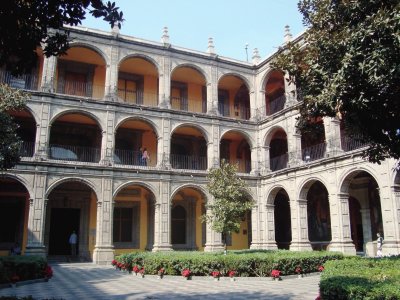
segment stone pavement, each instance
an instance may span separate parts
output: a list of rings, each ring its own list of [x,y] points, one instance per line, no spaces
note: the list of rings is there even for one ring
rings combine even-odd
[[[49,282],[37,283],[10,288],[0,289],[0,296],[26,296],[30,295],[35,299],[66,299],[70,300],[81,299],[146,299],[150,300],[185,299],[274,299],[278,300],[291,299],[314,300],[318,295],[319,275],[311,275],[299,279],[293,276],[286,277],[281,281],[273,281],[269,278],[238,278],[234,283],[227,278],[222,278],[219,282],[210,277],[195,277],[191,280],[185,280],[180,276],[165,276],[162,280],[153,275],[148,275],[144,278],[116,270],[110,266],[101,266],[89,263],[61,263],[52,265],[54,276]]]

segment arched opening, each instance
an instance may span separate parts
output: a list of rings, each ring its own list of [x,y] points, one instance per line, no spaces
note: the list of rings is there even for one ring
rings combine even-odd
[[[152,250],[154,242],[154,226],[155,204],[155,195],[149,190],[139,185],[132,184],[119,191],[115,198],[115,202],[113,214],[113,242],[116,255],[137,250]]]
[[[118,78],[118,98],[122,101],[126,103],[149,106],[158,106],[158,72],[154,64],[143,58],[137,57],[131,57],[122,61],[119,67]]]
[[[102,56],[95,51],[85,47],[75,46],[67,50],[66,54],[59,57],[57,64],[56,89],[57,93],[85,97],[89,97],[95,99],[101,99],[104,97],[106,64]]]
[[[79,261],[84,260],[88,261],[92,260],[94,247],[96,242],[97,199],[93,190],[85,183],[78,181],[67,181],[54,188],[49,194],[46,214],[45,231],[45,244],[47,248],[49,256],[64,257],[70,259]],[[69,241],[70,234],[75,231],[78,237],[75,257],[72,253]]]
[[[384,230],[382,218],[381,200],[380,199],[379,187],[375,179],[368,173],[364,171],[355,171],[347,176],[347,177],[343,184],[348,185],[349,205],[352,238],[358,252],[362,252],[368,256],[375,256],[376,252],[374,243],[378,232],[384,237]]]
[[[187,126],[183,126],[176,129],[173,133],[171,139],[171,150],[170,161],[172,168],[177,169],[207,170],[207,144],[202,132],[198,129],[194,127]]]
[[[330,211],[329,204],[328,193],[325,187],[321,182],[317,181],[311,185],[307,194],[307,205],[308,227],[309,240],[310,240],[313,250],[326,250],[332,238],[331,235],[331,230]]]
[[[288,150],[287,135],[282,129],[278,129],[273,135],[269,147],[270,163],[270,167],[271,171],[275,171],[283,169],[287,167],[288,159]]]
[[[286,99],[285,93],[284,74],[281,70],[273,70],[270,74],[265,87],[265,112],[267,116],[271,115],[283,109],[285,105]]]
[[[100,161],[101,147],[101,131],[96,121],[89,116],[79,113],[70,113],[61,116],[55,120],[51,127],[49,145],[49,158],[57,160],[88,162],[92,162],[96,163]]]
[[[22,248],[23,254],[27,241],[27,229],[29,209],[29,193],[23,184],[16,180],[8,177],[1,177],[0,180],[0,256],[10,254],[10,250],[17,244]]]
[[[174,70],[171,76],[171,108],[177,110],[201,113],[205,113],[207,110],[207,96],[206,81],[204,75],[194,68],[183,66],[184,67],[179,67]]]
[[[116,131],[115,140],[114,163],[121,165],[132,165],[145,167],[149,165],[151,167],[156,166],[158,158],[157,155],[157,135],[153,127],[145,121],[139,120],[127,120],[120,125]],[[143,154],[146,150],[147,155]]]
[[[27,90],[38,91],[41,85],[41,80],[43,69],[44,56],[41,48],[37,48],[36,53],[38,58],[35,66],[32,67],[31,70],[23,74],[17,76],[13,75],[9,68],[6,67],[0,68],[0,82],[8,84],[10,87],[23,90]]]
[[[205,212],[205,197],[202,192],[194,188],[187,187],[179,190],[174,196],[172,200],[171,215],[171,242],[173,249],[190,250],[200,250],[204,249],[206,241],[206,224],[201,222],[200,218]]]
[[[20,111],[10,111],[9,113],[13,118],[15,123],[18,125],[17,134],[22,140],[22,144],[20,150],[20,155],[23,157],[32,157],[34,154],[35,143],[36,133],[36,124],[35,120],[30,112],[26,109]]]
[[[238,173],[250,173],[251,169],[251,153],[250,146],[246,139],[242,133],[233,131],[229,131],[223,135],[220,144],[220,161],[224,160],[232,164],[238,164]]]
[[[346,128],[344,119],[341,119],[340,124],[340,128],[341,146],[342,150],[346,152],[355,150],[363,147],[367,145],[367,143],[360,138],[362,137],[358,138],[357,136],[353,137],[350,137],[349,130]]]
[[[324,157],[326,152],[325,133],[323,119],[319,118],[309,122],[307,126],[302,130],[301,135],[302,158],[304,162],[308,162],[320,159]]]
[[[292,241],[291,224],[290,201],[288,196],[285,190],[281,189],[277,194],[274,201],[274,208],[275,230],[275,238],[277,245],[278,249],[284,249],[289,250],[291,241]]]
[[[218,86],[218,110],[221,116],[232,118],[246,120],[250,119],[250,99],[248,87],[242,79],[236,76],[232,75],[227,75],[222,77],[219,81]]]

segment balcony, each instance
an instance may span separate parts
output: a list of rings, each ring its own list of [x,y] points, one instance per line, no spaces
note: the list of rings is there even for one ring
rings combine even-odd
[[[158,94],[154,93],[147,93],[142,91],[125,89],[118,89],[118,98],[122,100],[122,101],[126,103],[140,105],[145,106],[156,107],[158,104]]]
[[[40,87],[40,78],[36,75],[27,74],[23,75],[17,76],[12,75],[11,72],[6,71],[4,70],[0,70],[0,82],[3,83],[8,84],[10,87],[18,89],[29,90],[34,91],[38,91]]]
[[[341,146],[343,151],[347,152],[362,148],[368,145],[368,143],[363,141],[359,138],[355,137],[349,137],[345,135],[344,134],[341,138]]]
[[[306,147],[302,149],[302,160],[307,163],[308,162],[314,161],[319,159],[324,158],[326,150],[326,143],[321,143],[312,146]]]
[[[34,153],[34,150],[35,146],[34,142],[29,142],[23,141],[21,144],[19,151],[19,155],[22,157],[33,157]]]
[[[207,168],[207,157],[193,156],[185,155],[171,154],[170,157],[170,161],[172,168],[176,169],[197,170],[206,170]]]
[[[218,106],[218,110],[221,115],[225,117],[237,119],[246,120],[250,119],[250,109],[245,107],[238,107],[230,106],[225,104],[219,103]]]
[[[104,86],[96,85],[91,84],[93,83],[87,82],[71,81],[61,80],[63,81],[58,81],[57,86],[57,93],[68,95],[98,99],[102,99],[104,95]]]
[[[205,113],[207,109],[206,107],[206,103],[201,101],[202,100],[194,99],[187,99],[180,97],[171,97],[171,108],[175,110],[185,111],[199,113]]]
[[[270,159],[270,167],[271,171],[277,171],[283,169],[284,169],[287,167],[288,159],[288,153],[282,155],[274,157]]]
[[[49,145],[49,149],[48,156],[51,159],[65,161],[87,162],[94,163],[99,163],[100,157],[101,149],[97,148],[85,147],[81,146],[61,145],[51,144],[53,145]]]

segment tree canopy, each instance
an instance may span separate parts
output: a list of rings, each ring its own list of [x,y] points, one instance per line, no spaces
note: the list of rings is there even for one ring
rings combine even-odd
[[[253,201],[249,198],[247,185],[237,174],[237,166],[229,164],[223,159],[219,168],[212,169],[208,175],[208,180],[207,189],[214,199],[212,203],[207,204],[208,211],[206,215],[203,216],[203,221],[209,222],[213,230],[217,232],[222,233],[224,237],[233,232],[239,232],[242,219],[245,215],[253,206]],[[226,245],[226,239],[224,241]]]
[[[356,0],[352,1],[338,0],[302,0],[297,4],[303,16],[303,22],[308,28],[300,40],[287,43],[280,51],[273,65],[288,72],[290,85],[295,83],[303,101],[300,107],[299,129],[305,128],[310,122],[318,117],[336,117],[342,121],[347,135],[371,144],[364,154],[373,162],[379,162],[388,157],[399,158],[400,154],[400,14],[400,2],[396,0]]]
[[[96,18],[102,18],[112,26],[116,23],[120,26],[123,20],[123,14],[114,3],[108,2],[105,4],[100,0],[86,0],[82,1],[66,0],[56,0],[52,1],[44,0],[9,0],[3,2],[0,8],[0,66],[5,65],[16,74],[20,74],[31,68],[35,64],[37,57],[36,49],[44,44],[43,51],[47,57],[62,54],[69,48],[69,34],[68,29],[64,25],[74,26],[79,25],[86,15],[87,11]]]
[[[63,25],[75,26],[80,24],[85,17],[87,11],[96,18],[102,18],[113,27],[116,23],[120,28],[123,19],[123,14],[115,4],[110,2],[104,3],[100,0],[86,0],[82,1],[64,0],[47,1],[41,0],[6,0],[0,7],[0,67],[9,69],[16,76],[31,70],[37,60],[37,52],[40,47],[46,56],[55,56],[65,53],[69,46],[69,29]],[[0,83],[0,137],[0,170],[9,169],[19,162],[19,150],[21,141],[16,132],[17,126],[8,112],[12,110],[22,110],[29,96],[25,93],[12,88]]]

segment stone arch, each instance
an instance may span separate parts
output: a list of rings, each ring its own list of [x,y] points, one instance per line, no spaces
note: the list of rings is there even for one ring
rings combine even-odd
[[[264,136],[263,140],[263,144],[261,145],[269,145],[273,136],[276,132],[280,130],[286,133],[287,136],[287,130],[283,127],[279,125],[275,125],[271,127]]]
[[[154,131],[158,139],[159,136],[160,138],[159,131],[159,126],[153,121],[145,117],[139,116],[127,116],[118,121],[118,122],[115,127],[114,132],[117,132],[118,129],[124,122],[133,120],[134,121],[141,121],[148,124]]]
[[[138,53],[133,53],[135,54],[129,54],[121,58],[118,63],[118,70],[120,66],[124,61],[125,61],[132,58],[139,58],[145,60],[153,65],[156,69],[158,74],[160,74],[161,67],[160,66],[158,62],[153,58],[147,55],[142,54]]]
[[[233,72],[228,72],[221,75],[220,76],[217,81],[219,85],[220,80],[227,76],[233,76],[238,78],[241,79],[247,88],[250,94],[252,90],[252,87],[248,79],[244,76],[240,74]]]
[[[209,193],[208,192],[203,186],[195,184],[189,183],[186,184],[183,184],[176,187],[172,192],[170,197],[170,201],[172,201],[176,195],[181,190],[186,188],[190,188],[195,190],[199,192],[204,198],[204,202],[208,202],[209,197]]]
[[[323,179],[318,177],[312,176],[312,177],[304,179],[303,180],[300,184],[299,187],[300,187],[298,197],[298,199],[302,199],[303,200],[307,199],[307,195],[310,188],[314,183],[318,181],[327,189],[329,195],[329,191],[327,187],[329,186]]]
[[[240,129],[225,129],[225,130],[221,132],[220,139],[221,140],[223,136],[227,133],[232,132],[237,132],[241,134],[246,140],[252,150],[254,142],[250,135],[244,130]]]
[[[171,129],[170,137],[171,136],[172,138],[172,136],[177,129],[184,127],[190,127],[199,130],[202,134],[207,144],[209,140],[208,131],[203,127],[197,124],[191,123],[182,123],[180,124],[175,124]]]
[[[267,83],[270,78],[272,73],[275,71],[281,71],[283,73],[285,72],[281,70],[276,68],[268,68],[266,72],[263,75],[261,79],[261,83],[262,91],[265,92],[265,87]]]
[[[79,177],[66,177],[64,178],[58,179],[51,183],[48,187],[45,193],[45,198],[47,199],[51,192],[60,185],[64,183],[71,182],[78,182],[82,183],[92,189],[92,190],[95,194],[96,198],[99,199],[99,195],[101,195],[101,193],[96,185],[88,179]]]
[[[61,117],[68,114],[81,114],[86,116],[94,120],[99,127],[99,128],[101,132],[104,131],[104,126],[103,126],[101,121],[97,115],[89,111],[82,110],[78,109],[67,109],[62,111],[61,111],[56,114],[52,117],[51,118],[49,122],[49,130],[51,126],[51,125]]]
[[[267,194],[267,199],[266,204],[268,204],[273,205],[275,200],[276,195],[282,190],[283,190],[289,195],[284,186],[280,184],[272,186],[269,190],[268,190],[266,194]]]
[[[156,192],[156,188],[152,185],[148,183],[139,181],[137,181],[131,180],[133,181],[129,181],[125,182],[117,187],[115,189],[112,196],[113,198],[114,199],[118,194],[121,191],[125,188],[129,186],[136,185],[144,188],[148,190],[156,197],[157,193]],[[156,200],[157,202],[157,199]]]
[[[177,64],[177,65],[173,67],[170,73],[172,75],[177,69],[185,67],[187,68],[191,68],[195,70],[200,73],[203,77],[206,85],[210,82],[210,79],[206,71],[198,65],[197,64],[189,63],[180,63],[182,64]]]
[[[108,65],[110,60],[107,54],[102,50],[98,47],[94,45],[86,43],[82,41],[74,41],[70,43],[70,48],[80,47],[85,48],[86,48],[95,52],[100,55],[100,56],[103,60],[106,66],[107,65]]]
[[[339,189],[341,193],[347,194],[349,193],[349,189],[352,179],[360,173],[362,172],[366,172],[367,173],[379,184],[378,175],[377,177],[375,173],[371,168],[365,167],[357,167],[346,170],[341,176],[341,178],[339,181]]]

